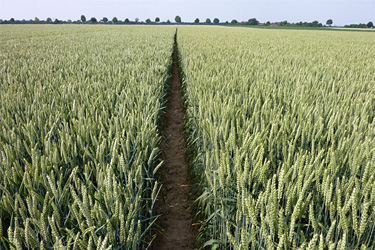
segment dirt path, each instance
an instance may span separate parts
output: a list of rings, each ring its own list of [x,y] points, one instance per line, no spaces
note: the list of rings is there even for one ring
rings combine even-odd
[[[190,186],[188,180],[188,176],[187,163],[185,159],[185,155],[186,147],[184,139],[184,110],[182,102],[181,84],[181,80],[178,69],[177,44],[175,35],[175,40],[173,56],[173,74],[171,84],[171,89],[168,98],[162,133],[166,140],[161,147],[162,152],[161,158],[166,162],[161,170],[163,187],[156,203],[156,209],[157,213],[162,215],[158,223],[163,228],[163,232],[159,231],[157,238],[152,248],[154,250],[178,250],[193,249],[194,238],[191,225],[193,221],[192,213],[189,201]]]

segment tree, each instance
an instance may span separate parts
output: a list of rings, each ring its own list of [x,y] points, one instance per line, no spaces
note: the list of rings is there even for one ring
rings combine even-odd
[[[234,18],[231,22],[231,24],[237,24],[239,22],[235,19]]]
[[[268,20],[266,23],[267,26],[270,26],[271,24],[270,20],[269,22]]]
[[[60,21],[56,18],[54,21],[55,24],[58,24]]]
[[[211,22],[210,18],[207,18],[206,21],[207,24],[210,24]]]
[[[124,21],[125,23],[129,23],[130,21],[127,17]]]
[[[113,23],[117,23],[118,21],[117,17],[113,17],[112,20]]]
[[[279,25],[282,26],[287,26],[288,24],[287,20],[279,22]]]
[[[167,20],[167,24],[170,24],[171,23],[169,19]]]
[[[158,17],[155,18],[155,23],[156,23],[160,22],[160,18]]]
[[[81,15],[81,20],[83,23],[86,22],[86,17],[83,15]]]
[[[97,23],[97,19],[95,17],[91,17],[90,21],[93,23]]]
[[[47,23],[52,23],[52,20],[49,16],[46,20]]]
[[[107,23],[108,22],[108,18],[107,17],[103,17],[103,19],[102,19],[104,23]]]
[[[151,23],[151,20],[150,19],[146,19],[146,23],[149,24]]]
[[[318,26],[319,22],[316,20],[312,22],[312,24],[314,27]]]
[[[326,24],[330,26],[330,28],[333,23],[333,20],[332,19],[328,19],[326,22]]]
[[[175,20],[177,23],[181,23],[181,17],[180,16],[176,16],[175,19]]]
[[[258,25],[259,23],[259,22],[256,18],[252,18],[248,20],[249,25]]]
[[[40,21],[38,17],[35,17],[34,20],[34,22],[39,23]]]
[[[214,18],[213,22],[216,24],[217,24],[221,21],[217,18]]]
[[[200,22],[199,18],[196,18],[194,22],[197,23],[199,23]]]
[[[15,22],[15,19],[14,18],[10,18],[10,22]]]
[[[369,21],[371,22],[368,22],[367,27],[369,28],[373,28],[374,27],[373,22]]]
[[[138,23],[139,22],[139,18],[135,18],[135,22]]]
[[[358,23],[360,24],[354,24],[346,25],[343,27],[348,28],[367,28],[367,25],[366,24]]]

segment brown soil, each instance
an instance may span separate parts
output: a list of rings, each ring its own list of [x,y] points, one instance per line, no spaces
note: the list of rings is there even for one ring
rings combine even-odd
[[[185,155],[186,147],[184,137],[184,110],[182,102],[181,83],[181,79],[179,73],[178,57],[177,52],[176,31],[173,58],[173,72],[166,110],[164,117],[164,125],[162,130],[162,134],[166,141],[161,146],[161,157],[165,163],[160,171],[161,175],[162,188],[156,203],[156,210],[157,214],[161,214],[158,224],[162,229],[158,230],[157,237],[152,247],[153,250],[178,250],[193,249],[194,239],[194,235],[192,229],[193,217],[189,199],[190,185],[188,179],[187,163],[185,159]]]

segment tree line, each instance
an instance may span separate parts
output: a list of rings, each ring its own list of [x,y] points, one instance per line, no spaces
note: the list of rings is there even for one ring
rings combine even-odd
[[[88,20],[85,15],[81,15],[80,19],[72,21],[73,20],[63,20],[48,18],[45,20],[40,20],[37,16],[33,19],[27,20],[16,20],[12,18],[8,20],[0,20],[0,24],[26,24],[30,23],[35,24],[60,24],[64,23],[93,24],[101,23],[102,24],[170,24],[172,23],[169,19],[165,21],[161,21],[159,17],[156,17],[153,21],[149,18],[144,21],[140,21],[138,17],[133,20],[131,20],[128,18],[121,20],[114,16],[110,21],[106,16],[98,20],[96,17],[92,17]],[[268,21],[263,23],[259,22],[256,18],[251,18],[246,21],[238,21],[234,19],[230,21],[220,22],[219,18],[214,18],[211,22],[211,18],[207,18],[206,20],[202,21],[198,18],[195,19],[194,22],[182,22],[181,16],[176,16],[174,20],[176,24],[218,24],[245,25],[277,26],[283,26],[306,27],[323,27],[323,24],[316,20],[311,22],[303,22],[291,23],[287,21],[273,22]],[[366,24],[354,24],[346,25],[343,27],[350,28],[371,28],[375,27],[371,21]],[[325,22],[327,26],[331,27],[333,23],[333,19],[329,19]]]

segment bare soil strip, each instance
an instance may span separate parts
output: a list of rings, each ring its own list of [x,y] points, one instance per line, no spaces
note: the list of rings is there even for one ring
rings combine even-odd
[[[161,147],[162,152],[160,157],[166,162],[160,171],[162,176],[162,189],[160,194],[156,203],[156,212],[162,215],[158,223],[163,229],[158,232],[158,235],[152,247],[153,250],[178,250],[193,249],[194,239],[194,235],[192,229],[193,218],[192,211],[189,200],[190,185],[188,179],[188,171],[185,156],[186,147],[184,137],[184,110],[182,100],[181,79],[179,73],[177,46],[177,33],[176,31],[173,56],[173,67],[170,93],[167,98],[167,103],[166,112],[164,116],[164,125],[162,130],[162,134],[166,141]]]

